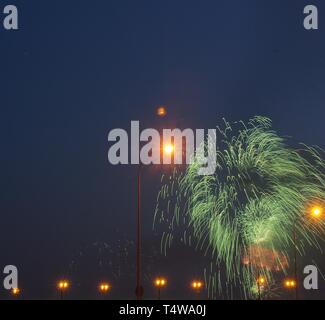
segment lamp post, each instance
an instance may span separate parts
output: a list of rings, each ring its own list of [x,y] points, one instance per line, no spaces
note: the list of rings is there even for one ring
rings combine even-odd
[[[293,280],[289,281],[291,290],[293,287],[295,290],[295,298],[297,301],[299,297],[298,294],[298,286],[299,282],[297,270],[297,250],[298,252],[297,245],[297,232],[296,230],[299,217],[294,221],[293,226],[293,231],[294,251],[294,282]],[[316,220],[321,218],[322,217],[323,209],[321,206],[314,206],[308,209],[308,214],[312,219]]]
[[[199,299],[199,296],[203,288],[203,282],[198,280],[193,280],[191,284],[191,288],[193,289],[196,294],[196,298]]]
[[[64,291],[65,293],[68,289],[70,285],[70,283],[66,280],[62,280],[58,282],[57,287],[60,293],[60,299],[63,300],[64,298]]]
[[[260,301],[261,299],[261,289],[263,289],[266,281],[264,277],[260,276],[259,276],[256,281],[258,290],[258,297]]]
[[[142,275],[142,255],[141,257],[142,252],[141,248],[142,248],[141,244],[142,240],[141,235],[142,235],[141,224],[141,177],[142,167],[141,162],[138,167],[137,182],[137,214],[136,223],[137,227],[136,230],[137,235],[136,256],[136,289],[135,291],[137,300],[141,300],[144,293],[144,289],[141,283],[142,281],[141,277]],[[169,155],[172,155],[174,151],[174,145],[170,143],[163,145],[162,152]]]
[[[14,298],[18,298],[21,292],[20,288],[13,288],[11,291],[11,293]]]
[[[295,279],[288,279],[290,278],[284,280],[284,287],[289,290],[293,290],[294,288],[296,291],[297,285],[297,283]]]
[[[154,283],[155,285],[158,289],[158,294],[157,299],[160,300],[161,298],[161,289],[166,286],[167,282],[168,281],[164,278],[157,278]]]
[[[106,282],[103,282],[99,284],[98,288],[99,292],[101,295],[105,295],[110,291],[111,287],[111,285],[110,284]]]
[[[137,217],[136,221],[137,225],[137,239],[136,260],[136,294],[137,300],[141,300],[144,292],[143,286],[141,284],[141,170],[142,166],[140,163],[138,168],[137,183]]]

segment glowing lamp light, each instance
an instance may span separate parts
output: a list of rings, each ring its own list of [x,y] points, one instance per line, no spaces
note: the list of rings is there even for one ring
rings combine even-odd
[[[199,290],[203,287],[203,283],[200,281],[194,281],[191,283],[191,287],[195,290]]]
[[[155,286],[159,288],[164,287],[167,283],[166,279],[162,278],[157,278],[155,281]]]
[[[286,279],[284,283],[286,288],[291,289],[296,287],[296,281],[291,279]]]
[[[322,213],[322,208],[318,207],[316,207],[312,208],[312,212],[311,210],[313,216],[316,217],[320,217],[320,216]]]
[[[264,285],[266,281],[264,277],[260,277],[257,279],[257,283],[260,285]]]
[[[12,291],[12,295],[17,296],[20,294],[20,289],[18,288],[13,288]]]
[[[157,114],[159,117],[163,117],[166,116],[167,112],[166,108],[163,106],[161,106],[157,108]]]
[[[107,283],[101,283],[99,286],[99,291],[103,293],[106,293],[110,290],[111,286]]]
[[[167,154],[172,154],[174,150],[174,146],[171,144],[168,144],[164,145],[163,151]]]
[[[61,290],[65,290],[69,288],[69,282],[65,280],[61,281],[59,281],[58,284],[58,289]]]

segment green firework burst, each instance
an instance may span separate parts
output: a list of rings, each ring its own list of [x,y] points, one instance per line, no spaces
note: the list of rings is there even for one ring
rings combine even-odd
[[[297,148],[289,147],[287,141],[272,130],[270,118],[255,117],[246,124],[242,122],[231,124],[225,121],[224,128],[218,127],[216,158],[216,172],[209,176],[201,176],[197,173],[200,163],[198,158],[199,152],[194,156],[194,161],[183,171],[174,170],[171,176],[163,176],[161,189],[158,196],[154,227],[162,229],[162,251],[166,254],[173,241],[181,232],[180,240],[186,244],[193,246],[205,255],[211,255],[211,265],[205,269],[206,284],[210,293],[231,296],[234,287],[239,287],[244,297],[249,298],[253,294],[251,289],[256,285],[256,277],[262,274],[271,284],[276,273],[288,273],[290,256],[294,247],[301,257],[310,246],[321,250],[320,242],[324,232],[324,219],[314,219],[309,213],[313,206],[324,207],[325,191],[325,163],[322,157],[323,151],[318,148],[301,145]],[[204,150],[213,146],[202,144]]]

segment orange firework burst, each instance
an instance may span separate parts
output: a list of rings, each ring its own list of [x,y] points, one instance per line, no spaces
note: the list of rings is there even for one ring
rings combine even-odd
[[[271,271],[280,271],[288,267],[288,260],[286,256],[280,252],[273,249],[266,248],[256,245],[252,245],[248,247],[247,253],[243,257],[242,261],[244,265],[252,265],[252,266],[264,269]]]

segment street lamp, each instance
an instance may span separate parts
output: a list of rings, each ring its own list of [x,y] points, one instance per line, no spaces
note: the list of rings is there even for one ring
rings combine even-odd
[[[322,210],[323,211],[321,207],[317,206],[316,206],[314,207],[313,207],[311,211],[311,215],[315,218],[319,218],[322,214]]]
[[[11,290],[11,294],[15,297],[18,297],[20,295],[21,291],[19,288],[14,288]]]
[[[135,292],[136,294],[137,300],[141,300],[142,298],[144,289],[141,283],[141,165],[140,163],[138,167],[137,186],[137,234],[136,265],[136,288]]]
[[[164,278],[158,277],[160,278],[156,278],[156,280],[154,282],[155,285],[158,289],[158,300],[160,300],[161,296],[161,288],[165,287],[167,284],[167,280]]]
[[[203,282],[195,280],[193,282],[192,280],[191,286],[194,291],[197,295],[197,299],[198,298],[200,293],[203,288]]]
[[[297,285],[296,281],[293,279],[286,279],[284,282],[284,284],[285,288],[290,289],[295,289]]]
[[[204,284],[200,281],[193,281],[191,284],[191,286],[194,290],[199,291],[202,289],[203,285]]]
[[[161,106],[157,108],[157,114],[159,117],[163,117],[167,115],[167,111],[165,107],[163,106]]]
[[[285,279],[283,285],[284,283],[284,287],[288,290],[295,290],[296,293],[295,298],[296,300],[297,298],[297,281],[294,279],[288,278],[290,279]]]
[[[64,296],[64,292],[65,292],[69,289],[70,283],[66,280],[62,280],[57,283],[57,287],[60,293],[60,299],[63,300]]]
[[[174,145],[170,143],[168,143],[164,145],[163,148],[163,152],[166,154],[171,155],[174,151]]]
[[[99,292],[104,295],[105,294],[106,294],[110,291],[111,287],[112,286],[108,283],[104,282],[102,283],[100,283],[98,287]]]
[[[258,291],[259,300],[261,300],[261,289],[263,289],[266,282],[266,280],[263,276],[259,276],[261,277],[258,277],[256,281],[257,285]]]
[[[293,223],[293,231],[294,251],[294,274],[295,280],[291,280],[295,283],[289,288],[294,288],[295,290],[295,299],[298,300],[298,284],[297,263],[297,250],[298,252],[297,243],[297,237],[296,226],[298,222],[299,218],[298,216]],[[301,218],[305,219],[308,215],[315,219],[317,219],[321,218],[323,212],[323,208],[319,205],[315,205],[315,202],[314,205],[309,207],[307,210],[307,214],[306,214]]]
[[[138,167],[137,184],[137,216],[136,220],[137,228],[136,235],[137,233],[136,260],[136,287],[135,291],[137,299],[137,300],[141,300],[144,293],[144,291],[143,287],[141,283],[141,268],[142,270],[141,259],[141,169],[142,167],[140,163]],[[174,145],[170,143],[163,145],[162,152],[171,156],[173,154],[174,150]]]

